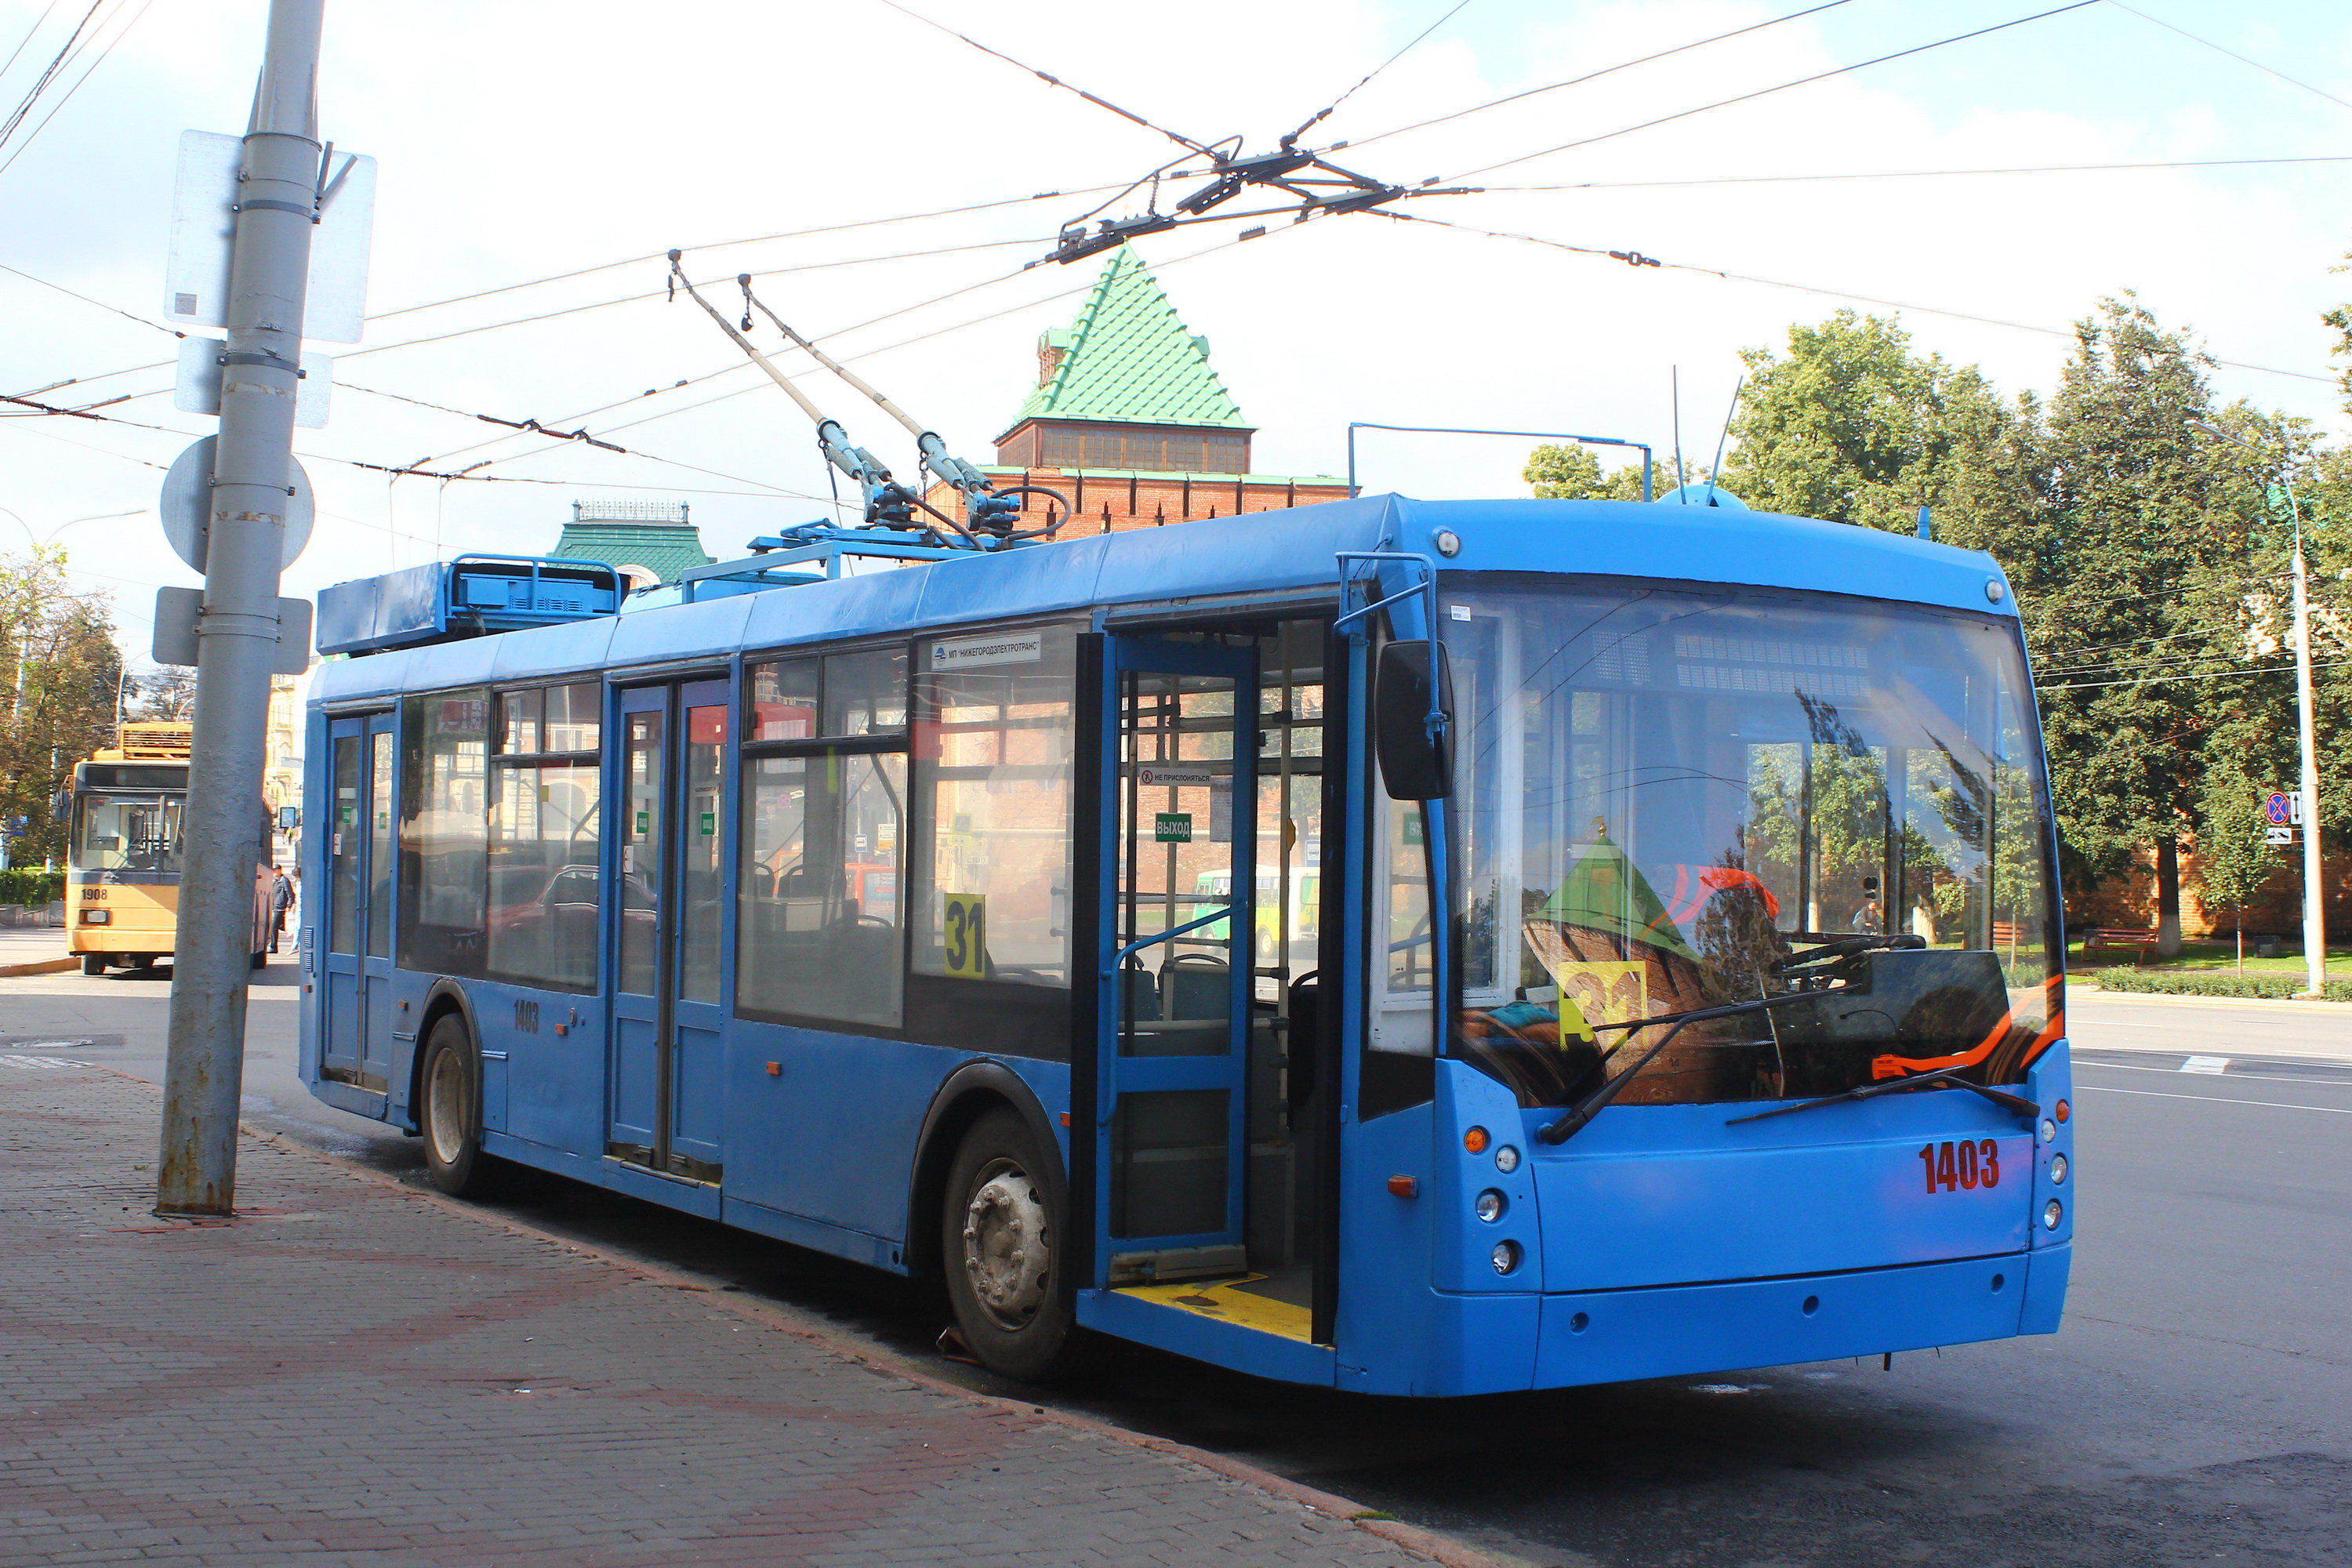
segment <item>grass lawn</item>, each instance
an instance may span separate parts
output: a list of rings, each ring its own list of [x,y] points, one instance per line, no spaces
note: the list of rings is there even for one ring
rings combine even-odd
[[[2146,962],[2137,966],[2145,973],[2200,972],[2237,972],[2234,942],[2227,937],[2220,941],[2185,940],[2179,953],[2170,959],[2157,956],[2151,949]],[[2258,958],[2250,941],[2245,951],[2244,973],[2303,974],[2305,969],[2300,942],[2288,943],[2275,958]],[[2100,949],[2086,960],[2080,943],[2072,943],[2068,952],[2069,969],[2090,972],[2107,967],[2135,968],[2129,950]],[[2329,977],[2352,977],[2352,948],[2330,946],[2325,969]]]

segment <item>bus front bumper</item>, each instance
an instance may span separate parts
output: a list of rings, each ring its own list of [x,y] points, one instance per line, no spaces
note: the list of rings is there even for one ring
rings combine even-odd
[[[1865,1356],[2057,1331],[2067,1286],[2072,1246],[2063,1244],[1991,1258],[1807,1277],[1542,1297],[1533,1386],[1558,1387]]]

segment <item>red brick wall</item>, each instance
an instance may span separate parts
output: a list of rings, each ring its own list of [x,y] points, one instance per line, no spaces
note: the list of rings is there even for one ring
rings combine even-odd
[[[2154,930],[2157,922],[2157,894],[2154,850],[2140,850],[2129,873],[2105,880],[2086,904],[2074,908],[2072,913],[2095,925]],[[2244,911],[2244,930],[2249,933],[2278,934],[2299,941],[2301,927],[2301,849],[2279,850],[2280,863],[2261,894]],[[2185,845],[2180,852],[2182,933],[2190,937],[2225,937],[2235,929],[2236,913],[2231,906],[2206,901],[2192,845]],[[2326,910],[2331,944],[2352,937],[2352,858],[2330,855],[2323,862]]]
[[[1346,499],[1346,485],[1337,481],[1318,484],[1256,481],[1213,476],[1110,477],[1094,473],[1078,475],[1054,468],[1024,469],[1026,482],[1045,486],[1072,499],[1077,518],[1064,528],[1063,536],[1120,531]],[[925,499],[950,515],[961,516],[955,492],[936,485]],[[1030,497],[1029,518],[1041,520],[1045,498]]]

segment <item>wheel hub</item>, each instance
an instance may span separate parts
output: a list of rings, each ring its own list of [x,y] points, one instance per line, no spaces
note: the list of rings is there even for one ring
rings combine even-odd
[[[433,1061],[427,1089],[427,1130],[434,1157],[443,1165],[454,1164],[461,1150],[464,1135],[462,1121],[462,1065],[456,1051],[443,1051]]]
[[[1000,1163],[984,1173],[969,1199],[962,1235],[964,1267],[975,1299],[991,1318],[1006,1329],[1018,1330],[1029,1321],[1045,1300],[1050,1261],[1046,1210],[1029,1174],[1008,1163]]]

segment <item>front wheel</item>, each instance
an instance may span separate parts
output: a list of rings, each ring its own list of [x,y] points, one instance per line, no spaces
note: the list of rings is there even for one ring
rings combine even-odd
[[[455,1197],[485,1197],[494,1184],[498,1161],[480,1150],[479,1076],[472,1041],[463,1020],[453,1013],[439,1019],[428,1037],[422,1076],[419,1117],[428,1177],[439,1190]]]
[[[1042,1381],[1064,1363],[1073,1332],[1072,1316],[1056,1276],[1060,1228],[1048,1150],[1040,1149],[1022,1117],[1007,1107],[983,1114],[965,1134],[949,1175],[942,1218],[942,1265],[957,1327],[974,1356],[990,1370],[1023,1381]]]

